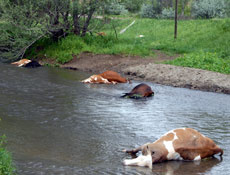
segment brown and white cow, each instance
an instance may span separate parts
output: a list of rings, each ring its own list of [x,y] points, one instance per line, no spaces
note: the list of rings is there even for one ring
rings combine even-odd
[[[81,82],[88,83],[96,83],[111,84],[124,83],[128,82],[127,79],[124,78],[120,76],[117,72],[111,71],[106,71],[102,73],[97,75],[93,75],[86,79]]]
[[[219,153],[221,157],[224,151],[216,145],[213,140],[201,134],[197,131],[193,129],[189,128],[181,128],[179,129],[175,129],[165,134],[161,138],[154,142],[145,144],[135,149],[129,150],[125,150],[123,151],[132,155],[136,155],[137,152],[142,151],[142,155],[136,158],[132,159],[125,159],[123,162],[124,165],[141,166],[146,166],[152,169],[152,164],[169,160],[192,160],[197,161],[209,157],[213,156]]]
[[[16,65],[19,67],[22,67],[31,62],[31,60],[27,59],[22,59],[16,62],[10,63]]]
[[[10,63],[19,67],[32,67],[30,68],[34,67],[32,68],[36,67],[40,67],[41,65],[36,61],[31,60],[27,59],[22,59],[16,62]]]
[[[146,84],[142,83],[133,88],[131,92],[127,93],[124,93],[126,94],[120,97],[131,98],[136,98],[136,99],[144,97],[150,97],[154,95],[154,93],[151,88],[151,87]]]

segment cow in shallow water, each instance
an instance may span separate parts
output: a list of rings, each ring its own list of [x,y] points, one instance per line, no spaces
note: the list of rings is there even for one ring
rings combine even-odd
[[[111,84],[124,83],[128,82],[128,80],[120,76],[117,72],[111,71],[106,71],[102,73],[97,75],[93,75],[86,79],[81,82],[88,83],[98,83]]]
[[[34,61],[27,59],[22,59],[16,62],[11,63],[11,64],[16,65],[19,67],[30,67],[31,68],[38,67],[42,66],[36,61]]]
[[[170,131],[161,137],[161,138],[154,142],[145,144],[135,149],[129,150],[125,150],[123,151],[132,155],[136,155],[137,152],[142,151],[142,155],[136,158],[132,159],[127,159],[123,161],[123,165],[142,166],[146,166],[152,169],[152,164],[169,160],[192,160],[197,161],[209,157],[213,156],[219,153],[222,158],[223,150],[216,145],[213,140],[201,134],[197,131],[193,129],[189,128],[181,128]]]
[[[154,93],[151,88],[151,87],[143,83],[140,84],[133,88],[131,92],[127,93],[124,93],[126,94],[121,97],[130,98],[136,98],[149,97],[154,95]]]

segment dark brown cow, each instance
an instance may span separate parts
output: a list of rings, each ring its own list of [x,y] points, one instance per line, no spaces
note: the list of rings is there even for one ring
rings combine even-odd
[[[197,161],[209,157],[213,156],[219,153],[221,157],[224,151],[216,145],[213,140],[201,134],[197,131],[193,129],[189,128],[181,128],[170,131],[156,141],[152,143],[148,143],[139,147],[135,149],[129,150],[124,150],[124,152],[134,155],[139,151],[142,151],[142,155],[136,158],[132,159],[127,159],[123,161],[124,166],[125,165],[142,166],[146,166],[152,169],[152,164],[169,160],[192,160]]]
[[[127,93],[124,93],[126,94],[121,97],[132,98],[139,98],[146,97],[150,97],[154,95],[154,93],[151,88],[151,87],[143,83],[140,84],[133,88],[131,92]]]
[[[124,83],[128,82],[127,79],[126,79],[122,77],[117,73],[113,71],[106,71],[98,75],[93,75],[90,77],[82,81],[82,82],[87,83],[98,83],[111,84]]]

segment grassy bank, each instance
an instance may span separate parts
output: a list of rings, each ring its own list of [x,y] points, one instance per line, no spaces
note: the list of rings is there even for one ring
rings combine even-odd
[[[115,31],[111,24],[106,24],[101,31],[105,32],[107,36],[87,36],[84,38],[80,38],[74,35],[70,35],[63,39],[57,43],[54,43],[48,40],[44,39],[36,43],[43,48],[38,50],[35,46],[30,52],[30,57],[46,57],[55,59],[60,63],[65,63],[72,59],[72,55],[77,55],[82,52],[91,52],[97,54],[115,54],[147,56],[154,57],[154,50],[160,50],[168,54],[181,54],[182,56],[176,60],[167,62],[167,64],[172,64],[176,65],[193,67],[230,74],[230,49],[229,45],[230,41],[230,19],[193,20],[181,21],[178,22],[178,39],[174,40],[173,33],[174,35],[174,20],[138,19],[130,18],[128,19],[116,19],[112,20],[113,26],[115,26],[118,38],[116,38]],[[128,29],[123,34],[119,34],[119,32],[134,20],[136,20],[135,24]],[[143,35],[145,37],[139,37],[139,35]]]
[[[12,159],[10,153],[4,148],[5,136],[0,136],[0,175],[11,175],[15,174],[14,172],[14,168],[12,164]]]

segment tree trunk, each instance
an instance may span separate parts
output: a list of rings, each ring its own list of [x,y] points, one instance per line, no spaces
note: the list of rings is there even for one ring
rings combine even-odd
[[[80,30],[81,32],[79,21],[79,12],[78,5],[78,1],[74,1],[73,4],[73,22],[74,32],[76,35],[80,35]]]
[[[98,0],[94,1],[96,2],[91,1],[90,4],[90,9],[86,20],[83,27],[81,36],[85,36],[89,25],[91,19],[94,12],[95,12],[97,3],[98,3]]]
[[[174,35],[174,39],[178,38],[177,37],[177,15],[178,11],[177,13],[178,9],[178,0],[175,0],[175,24]]]

